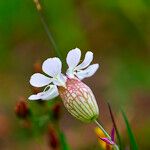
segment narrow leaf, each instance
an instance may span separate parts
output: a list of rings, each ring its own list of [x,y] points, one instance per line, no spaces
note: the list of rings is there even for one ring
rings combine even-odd
[[[121,110],[123,118],[125,122],[128,134],[130,142],[131,148],[131,150],[138,150],[138,147],[135,139],[132,131],[129,123],[126,115],[124,111],[122,110]]]
[[[115,137],[115,128],[113,126],[111,133],[111,139],[114,143]]]
[[[70,148],[68,144],[65,136],[63,132],[61,131],[59,131],[59,135],[61,144],[61,149],[64,150],[70,150]]]
[[[112,121],[114,128],[116,132],[116,134],[118,141],[120,149],[121,150],[122,150],[122,146],[123,148],[121,138],[116,124],[113,113],[111,107],[109,103],[107,103],[108,105],[109,110]]]

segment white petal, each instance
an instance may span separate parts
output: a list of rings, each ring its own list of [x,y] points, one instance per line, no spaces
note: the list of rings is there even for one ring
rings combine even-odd
[[[46,85],[47,85],[52,82],[52,79],[48,77],[45,76],[45,75],[38,73],[36,73],[32,75],[30,79],[30,84],[33,86],[38,87],[42,87]]]
[[[99,64],[92,64],[94,65],[90,65],[87,69],[80,71],[76,73],[76,76],[81,80],[85,78],[90,77],[96,72],[99,67]]]
[[[41,95],[41,99],[44,100],[49,100],[54,98],[58,96],[59,95],[57,87],[58,86],[52,85],[51,84],[49,90],[45,91],[45,93]]]
[[[64,74],[60,74],[57,76],[58,77],[54,79],[53,82],[55,85],[60,86],[65,86],[66,84],[66,80],[67,80],[66,76],[62,75]]]
[[[75,75],[74,69],[68,68],[66,72],[66,75],[70,78],[74,78],[74,73]]]
[[[50,86],[49,90],[43,92],[37,93],[39,94],[32,95],[27,99],[32,100],[39,100],[40,99],[45,100],[49,100],[54,98],[58,96],[59,95],[57,87],[54,85],[50,85]]]
[[[76,48],[70,51],[69,52],[67,55],[67,56],[66,60],[69,67],[69,68],[73,68],[73,69],[77,66],[79,62],[81,57],[81,53],[80,49]]]
[[[67,77],[65,75],[61,74],[59,75],[59,79],[62,83],[66,83]]]
[[[56,76],[56,75],[61,73],[62,64],[59,58],[55,57],[54,58],[50,58],[44,61],[43,65],[42,66],[43,71],[47,74],[52,77]]]
[[[29,100],[38,100],[41,99],[41,96],[40,96],[41,93],[35,94],[35,95],[32,95],[28,98]],[[43,93],[43,92],[42,92]]]
[[[85,56],[84,60],[81,64],[76,67],[76,70],[78,70],[86,68],[88,66],[89,66],[93,59],[93,53],[90,51],[88,51]]]

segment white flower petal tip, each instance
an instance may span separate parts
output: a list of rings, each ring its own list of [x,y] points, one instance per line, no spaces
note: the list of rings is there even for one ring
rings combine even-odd
[[[45,75],[38,73],[36,73],[32,75],[30,79],[30,84],[33,86],[38,87],[42,87],[46,85],[47,85],[52,82],[52,79],[48,77],[45,76]]]
[[[35,95],[28,96],[30,97],[27,99],[32,100],[39,100],[40,98],[41,97],[37,94]]]
[[[54,98],[58,96],[59,95],[58,91],[57,86],[53,85],[50,85],[48,90],[46,91],[44,91],[34,95],[32,95],[27,99],[32,100],[40,100],[38,99],[45,100],[49,100]]]
[[[85,78],[90,77],[95,74],[95,73],[99,67],[99,64],[95,64],[91,65],[87,68],[84,70],[77,72],[76,75],[80,80],[83,80]]]
[[[47,74],[52,77],[54,77],[59,74],[61,73],[62,64],[59,58],[55,57],[53,58],[49,58],[46,60],[44,62],[42,66],[42,70]]]
[[[76,67],[76,70],[78,70],[86,68],[88,66],[89,66],[93,59],[93,53],[90,51],[88,51],[85,56],[84,60],[81,64]]]
[[[78,48],[74,48],[76,49],[71,50],[68,52],[66,60],[69,67],[74,69],[74,66],[75,68],[78,64],[80,60],[81,56],[81,50]]]

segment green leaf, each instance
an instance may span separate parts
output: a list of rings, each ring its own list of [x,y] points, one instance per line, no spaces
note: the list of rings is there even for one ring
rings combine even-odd
[[[121,110],[124,121],[125,121],[126,127],[128,134],[130,142],[131,148],[131,150],[138,150],[138,148],[134,135],[132,131],[129,123],[126,115],[124,111],[122,110]]]
[[[59,136],[61,144],[61,149],[64,150],[70,150],[70,148],[68,144],[65,136],[63,132],[61,131],[59,131]]]

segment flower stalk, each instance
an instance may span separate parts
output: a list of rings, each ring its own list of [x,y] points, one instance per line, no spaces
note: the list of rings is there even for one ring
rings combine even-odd
[[[107,132],[97,120],[94,121],[98,127],[102,130],[105,135],[109,140],[109,141],[113,143],[114,141],[113,142],[110,136]],[[119,148],[117,144],[115,143],[111,146],[113,146],[114,150],[119,150]]]
[[[47,35],[49,40],[53,47],[58,57],[61,57],[59,58],[63,59],[61,54],[57,47],[57,46],[53,37],[49,29],[48,24],[47,24],[43,15],[42,9],[43,10],[42,6],[39,0],[33,0],[34,2],[38,13],[42,24],[45,31]]]

